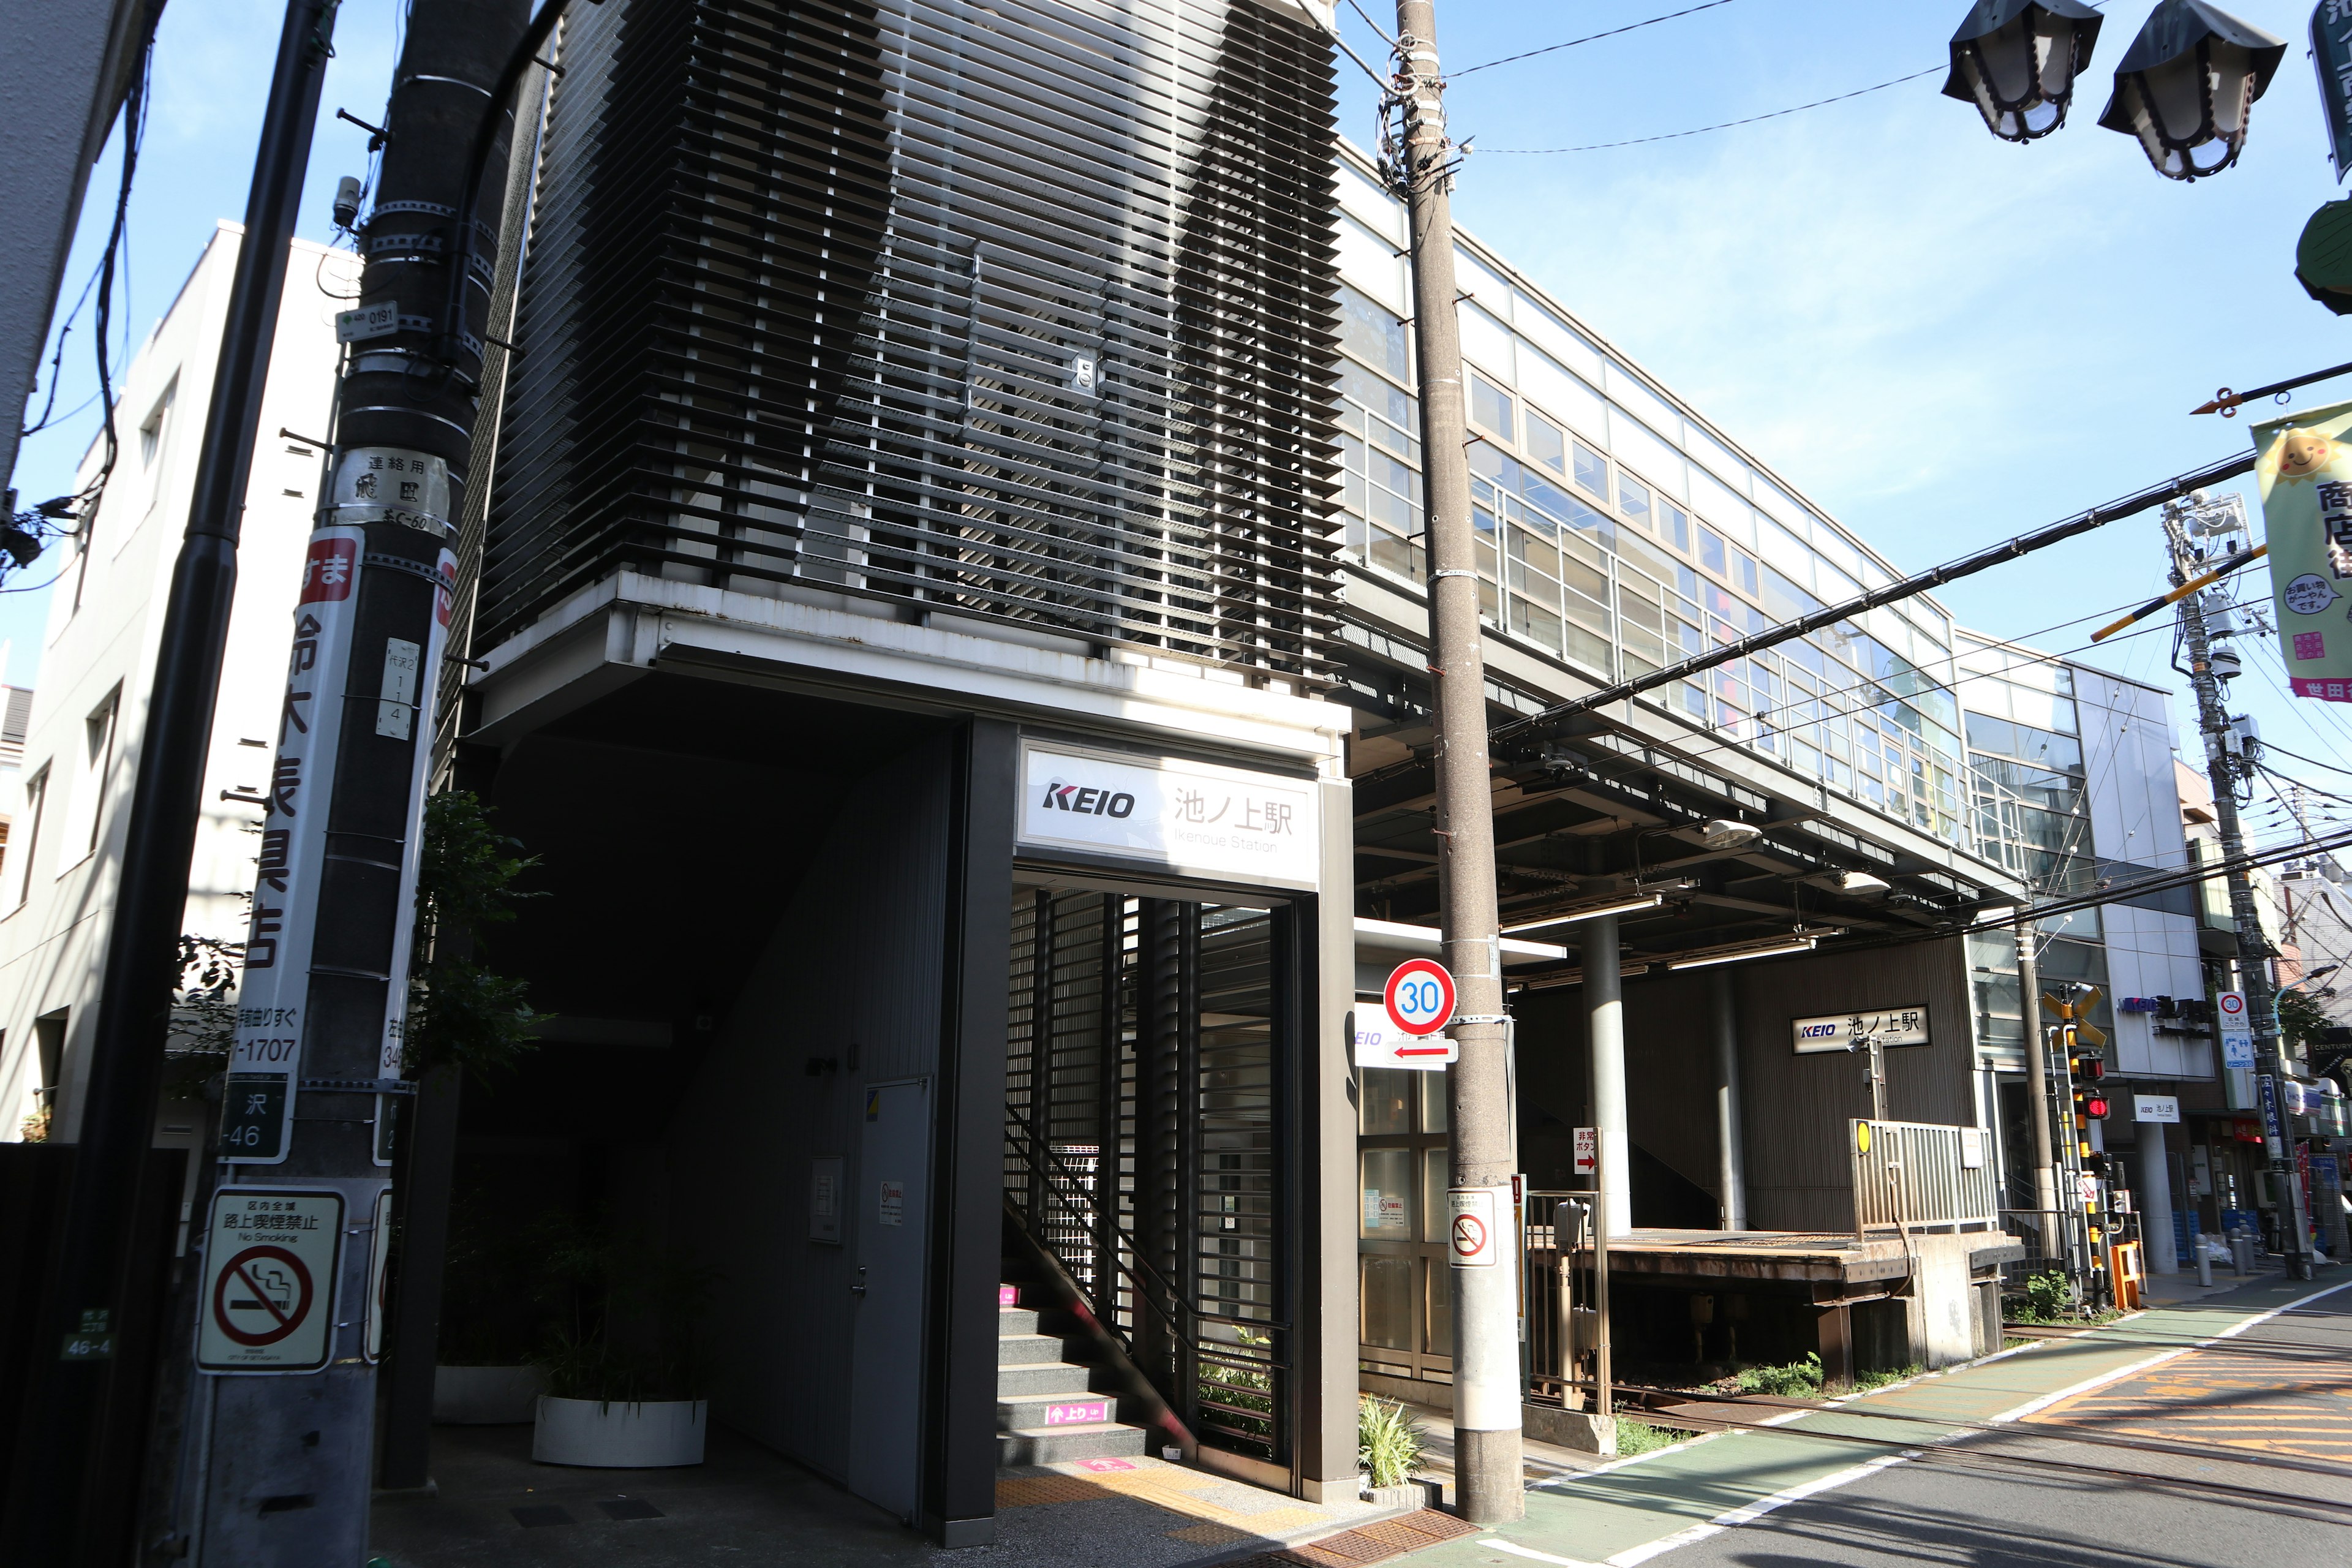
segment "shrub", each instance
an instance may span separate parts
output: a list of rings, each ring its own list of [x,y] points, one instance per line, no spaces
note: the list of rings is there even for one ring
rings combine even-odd
[[[1666,1447],[1685,1440],[1691,1435],[1681,1430],[1664,1428],[1622,1415],[1616,1418],[1617,1456],[1621,1458],[1632,1457]]]
[[[1421,1463],[1426,1446],[1426,1434],[1402,1404],[1367,1397],[1360,1400],[1359,1463],[1376,1489],[1402,1484]]]
[[[1811,1397],[1820,1394],[1823,1385],[1823,1368],[1817,1353],[1808,1352],[1802,1361],[1777,1366],[1759,1366],[1744,1369],[1738,1374],[1739,1385],[1743,1392],[1783,1397]]]

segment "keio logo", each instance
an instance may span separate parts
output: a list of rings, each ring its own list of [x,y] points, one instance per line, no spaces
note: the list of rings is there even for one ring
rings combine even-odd
[[[1798,1036],[1801,1038],[1817,1038],[1832,1037],[1838,1033],[1838,1026],[1832,1023],[1817,1023],[1801,1026]]]
[[[1135,798],[1131,794],[1072,784],[1056,777],[1045,786],[1043,805],[1046,808],[1119,818],[1130,816],[1135,807]]]

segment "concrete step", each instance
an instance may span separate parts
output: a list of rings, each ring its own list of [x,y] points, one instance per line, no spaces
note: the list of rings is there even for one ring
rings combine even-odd
[[[1062,1359],[1066,1347],[1065,1342],[1056,1336],[1034,1333],[999,1335],[999,1366],[1025,1365],[1058,1362]]]
[[[1084,1394],[1092,1389],[1098,1368],[1055,1360],[1027,1363],[1000,1364],[998,1389],[999,1398],[1060,1397]]]
[[[1041,1314],[1037,1310],[999,1307],[999,1335],[1016,1335],[1039,1332]]]
[[[1150,1435],[1142,1428],[1111,1422],[1029,1428],[999,1429],[999,1462],[1001,1467],[1050,1464],[1087,1458],[1142,1456],[1148,1452]]]
[[[1109,1392],[1084,1390],[1039,1395],[1000,1395],[996,1407],[999,1430],[1043,1430],[1064,1426],[1116,1422],[1121,1415],[1118,1395]]]

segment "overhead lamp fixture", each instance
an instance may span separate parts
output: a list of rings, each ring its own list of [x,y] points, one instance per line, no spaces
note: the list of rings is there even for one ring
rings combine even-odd
[[[1501,927],[1501,933],[1506,935],[1609,915],[1631,912],[1659,907],[1665,896],[1658,891],[1644,895],[1632,896],[1588,906],[1578,906],[1556,911],[1542,918]]]
[[[2221,172],[2237,160],[2246,137],[2252,102],[2263,95],[2287,48],[2285,41],[2200,0],[2160,0],[2116,68],[2115,91],[2098,123],[2103,127],[2137,137],[2156,171],[2168,178],[2188,181]]]
[[[1745,847],[1757,842],[1761,837],[1762,828],[1752,825],[1729,819],[1713,819],[1695,828],[1697,842],[1705,848],[1717,850]]]
[[[1890,882],[1868,872],[1848,870],[1823,872],[1802,879],[1807,884],[1848,897],[1861,899],[1878,899],[1885,897],[1892,889]]]
[[[1583,984],[1584,972],[1580,969],[1562,971],[1510,984],[1507,989],[1512,993],[1543,991]],[[1648,973],[1657,965],[1651,960],[1628,960],[1621,963],[1620,978],[1633,978]]]
[[[1977,0],[1950,40],[1951,72],[1941,91],[1948,97],[1976,103],[1989,129],[1996,137],[2021,143],[2047,134],[2063,125],[2078,74],[2088,65],[2104,17],[2079,0]]]
[[[1666,967],[1673,972],[1751,959],[1812,951],[1826,933],[1800,931],[1786,937],[1700,951],[1668,962]]]

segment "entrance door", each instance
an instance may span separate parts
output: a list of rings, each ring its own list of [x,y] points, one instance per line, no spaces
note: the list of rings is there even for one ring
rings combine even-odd
[[[922,1380],[928,1246],[928,1194],[932,1124],[928,1079],[913,1079],[866,1088],[856,1200],[856,1300],[851,1380],[847,1483],[851,1491],[912,1522],[918,1510],[923,1390]]]

